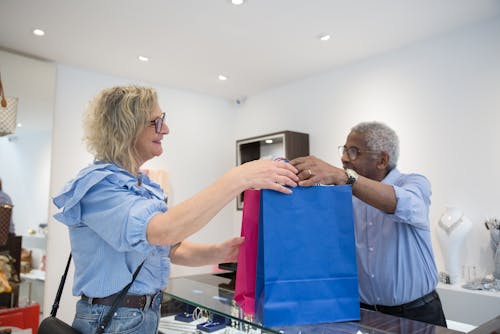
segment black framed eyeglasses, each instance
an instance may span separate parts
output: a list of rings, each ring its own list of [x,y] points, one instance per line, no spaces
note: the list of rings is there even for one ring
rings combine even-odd
[[[150,120],[151,125],[155,127],[155,132],[159,134],[160,133],[161,133],[162,128],[165,118],[165,113],[163,112],[160,117],[157,118],[151,121]]]
[[[379,151],[363,150],[359,150],[357,147],[353,146],[348,148],[347,146],[343,145],[342,145],[338,147],[339,153],[339,154],[341,158],[346,154],[350,161],[353,161],[357,159],[360,154],[361,153],[376,154],[380,153]]]

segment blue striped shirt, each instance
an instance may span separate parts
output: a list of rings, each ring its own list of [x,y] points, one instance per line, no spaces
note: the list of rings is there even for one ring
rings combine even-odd
[[[127,171],[111,164],[97,162],[80,171],[77,177],[67,183],[61,193],[53,198],[54,205],[64,209],[53,217],[68,226],[75,269],[73,295],[78,296],[84,294],[90,297],[105,297],[118,292],[131,281],[133,272],[145,258],[145,264],[128,292],[134,294],[152,294],[165,288],[170,271],[169,246],[157,246],[149,244],[146,238],[146,228],[149,221],[153,216],[167,210],[164,194],[159,185],[153,182],[146,176],[142,174],[142,185],[138,186],[138,179]]]
[[[387,214],[353,197],[353,201],[360,293],[361,301],[367,304],[392,306],[407,303],[425,295],[435,289],[438,281],[438,276],[432,249],[429,221],[429,211],[431,191],[430,183],[424,176],[416,174],[402,174],[397,169],[393,169],[382,182],[393,186],[397,200],[397,206],[394,214]]]

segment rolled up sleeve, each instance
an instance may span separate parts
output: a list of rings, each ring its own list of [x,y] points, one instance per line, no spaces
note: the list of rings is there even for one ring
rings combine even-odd
[[[400,182],[394,185],[394,189],[397,201],[397,205],[394,217],[397,222],[409,224],[419,228],[429,230],[428,218],[430,202],[431,190],[429,181],[424,176],[415,174],[410,174]]]

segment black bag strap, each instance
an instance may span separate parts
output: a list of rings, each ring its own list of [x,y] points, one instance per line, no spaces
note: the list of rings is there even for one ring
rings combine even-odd
[[[110,309],[103,318],[101,322],[99,324],[97,328],[95,333],[98,334],[104,333],[104,331],[111,320],[113,315],[121,302],[126,295],[129,289],[135,280],[144,263],[144,260],[138,267],[134,273],[131,282],[124,287],[120,292],[113,303],[113,304]]]
[[[112,318],[114,313],[123,299],[126,295],[129,289],[135,280],[145,261],[143,261],[134,272],[131,282],[126,285],[119,293],[115,299],[110,309],[103,318],[99,324],[97,328],[95,333],[99,334],[103,333]],[[59,286],[52,308],[50,315],[55,318],[59,305],[60,299],[62,294],[70,264],[72,258],[72,254],[70,252],[66,266],[65,270],[61,279]]]
[[[71,252],[70,254],[66,265],[66,267],[60,282],[52,308],[50,315],[53,317],[55,317],[57,313],[57,311],[59,307],[59,303],[63,290],[65,283],[66,278],[69,268],[72,256]]]

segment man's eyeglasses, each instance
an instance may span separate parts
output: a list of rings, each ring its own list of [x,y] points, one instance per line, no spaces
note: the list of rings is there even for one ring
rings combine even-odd
[[[163,112],[160,117],[159,117],[154,120],[150,121],[151,125],[154,125],[155,129],[155,132],[159,134],[161,132],[165,117],[165,113]]]
[[[338,147],[339,153],[341,158],[346,154],[351,162],[357,159],[361,152],[362,153],[377,154],[381,152],[377,151],[365,150],[360,150],[356,147],[355,146],[349,147],[349,148],[344,145]]]

